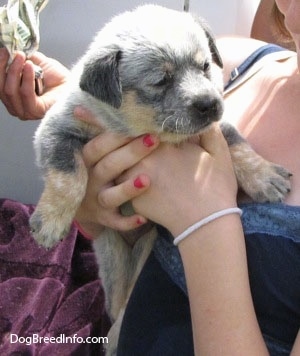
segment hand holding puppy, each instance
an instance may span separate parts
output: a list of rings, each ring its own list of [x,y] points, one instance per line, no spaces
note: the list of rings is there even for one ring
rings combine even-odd
[[[219,210],[236,206],[237,183],[232,164],[229,149],[218,125],[201,135],[201,143],[197,144],[187,142],[177,146],[166,144],[161,144],[158,149],[127,172],[121,179],[129,179],[143,174],[150,179],[150,187],[142,194],[136,197],[132,201],[134,208],[137,212],[169,229],[173,235],[177,235],[193,223]]]
[[[104,132],[87,143],[83,149],[83,157],[89,172],[89,176],[86,193],[81,205],[76,215],[76,220],[87,234],[94,237],[99,236],[105,226],[121,231],[127,231],[138,227],[147,221],[142,215],[136,214],[129,216],[123,216],[120,212],[120,206],[126,202],[135,198],[144,192],[149,188],[150,181],[147,177],[143,176],[142,181],[139,175],[131,177],[119,184],[116,183],[117,178],[125,171],[131,168],[158,147],[159,141],[156,136],[146,135],[133,139],[109,132]],[[78,119],[91,124],[97,124],[96,120],[89,111],[81,107],[75,109],[75,114]]]

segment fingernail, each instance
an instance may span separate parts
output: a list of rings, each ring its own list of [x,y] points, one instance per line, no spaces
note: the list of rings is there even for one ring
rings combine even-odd
[[[153,146],[155,143],[155,141],[153,136],[149,134],[145,135],[143,138],[143,142],[144,146],[149,147]]]
[[[146,223],[147,221],[144,219],[140,217],[137,219],[137,225],[142,225]]]
[[[140,177],[139,177],[135,179],[134,182],[134,186],[139,189],[144,188],[145,186]]]

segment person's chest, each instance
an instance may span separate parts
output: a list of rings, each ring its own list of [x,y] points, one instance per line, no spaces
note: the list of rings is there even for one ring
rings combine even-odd
[[[242,135],[260,155],[267,159],[283,166],[290,170],[293,175],[292,180],[292,191],[287,198],[286,203],[296,205],[300,205],[300,162],[299,158],[300,150],[300,78],[285,76],[283,75],[276,80],[269,76],[269,71],[250,80],[226,98],[224,115],[226,120],[233,123]]]

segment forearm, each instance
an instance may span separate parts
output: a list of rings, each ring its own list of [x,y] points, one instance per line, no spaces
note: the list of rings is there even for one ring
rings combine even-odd
[[[201,228],[195,232],[179,244],[179,250],[183,260],[189,295],[192,319],[195,349],[195,354],[212,355],[261,355],[268,354],[257,322],[253,306],[248,279],[247,263],[243,232],[239,216],[232,214],[218,219]]]

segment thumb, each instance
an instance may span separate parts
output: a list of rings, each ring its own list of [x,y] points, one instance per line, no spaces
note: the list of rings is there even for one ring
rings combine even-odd
[[[47,56],[40,52],[36,52],[32,54],[29,59],[31,62],[37,65],[40,65],[47,61]]]
[[[214,123],[207,131],[200,135],[200,146],[210,154],[213,155],[219,155],[220,153],[224,153],[224,151],[228,150],[228,146],[226,141],[223,135],[220,127],[218,123]]]

